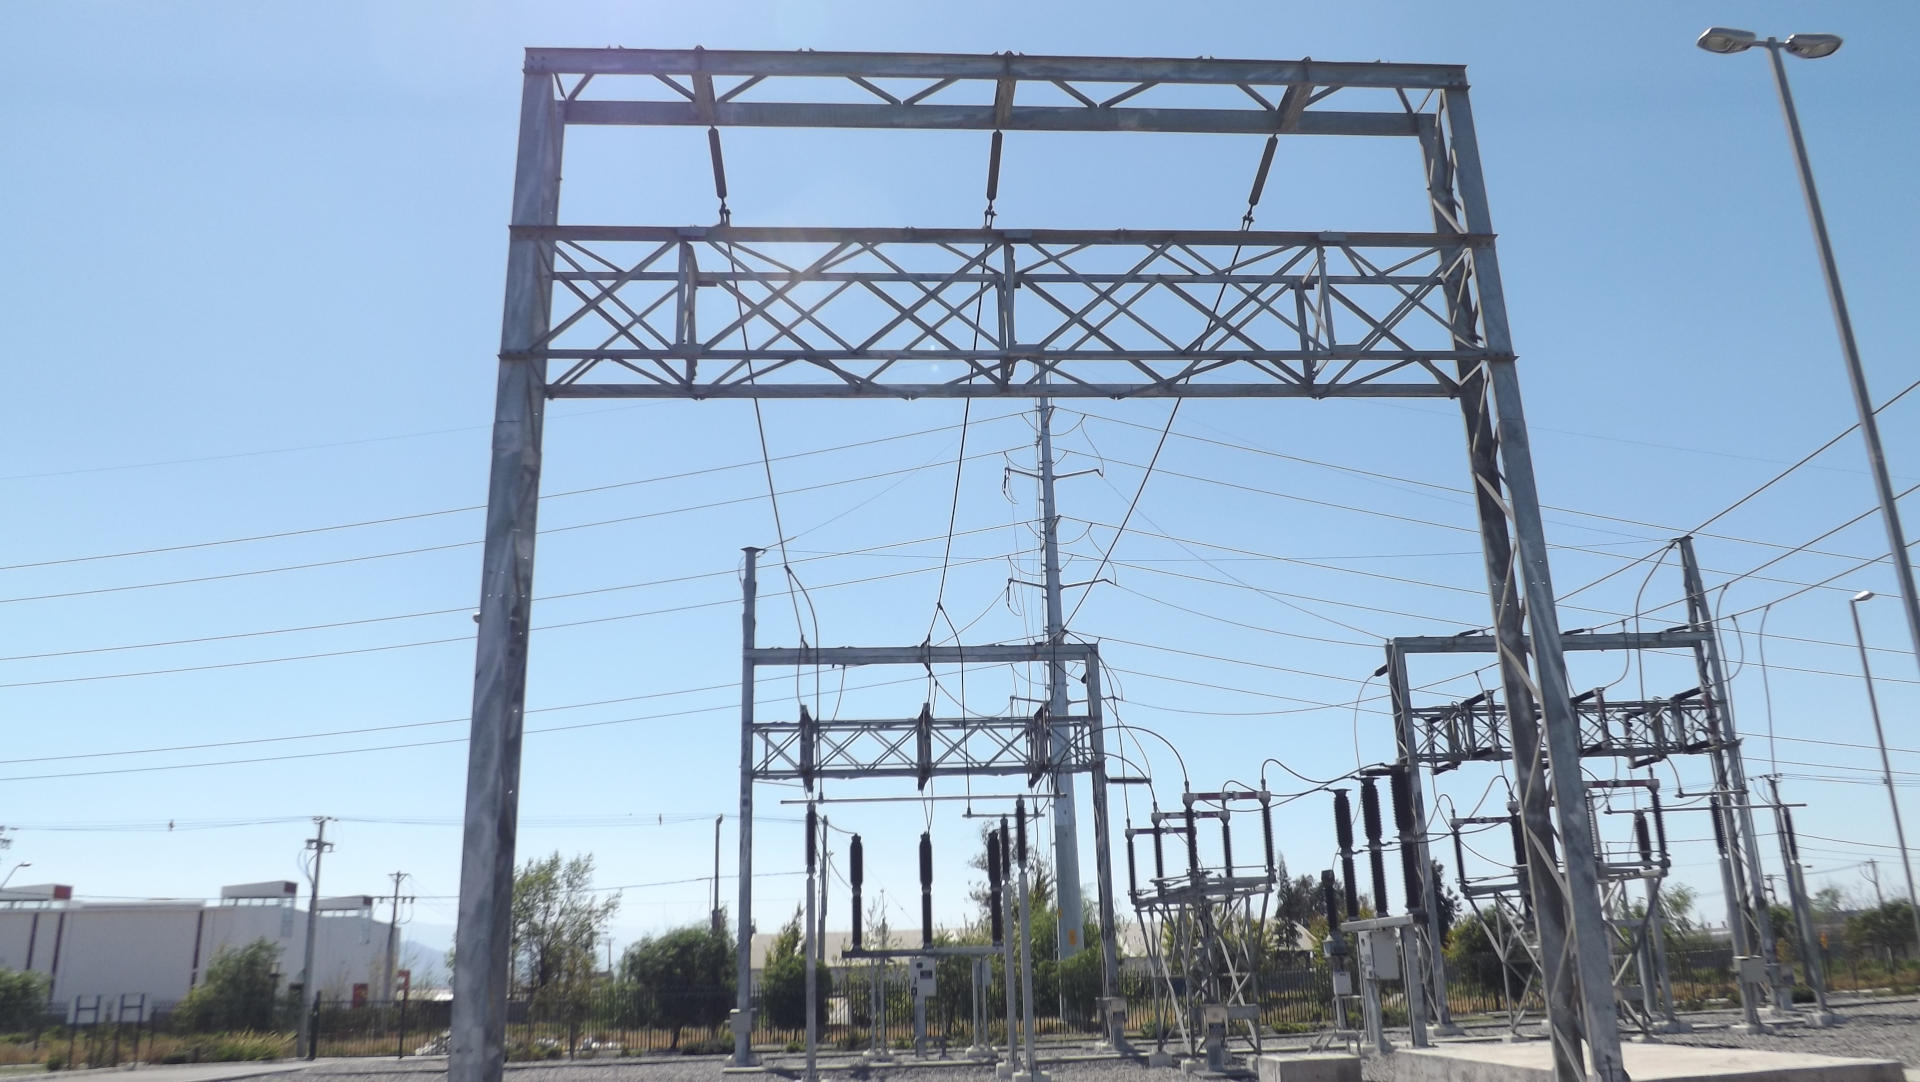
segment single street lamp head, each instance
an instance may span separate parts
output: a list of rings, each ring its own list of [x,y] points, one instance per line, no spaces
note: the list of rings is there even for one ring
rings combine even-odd
[[[1858,603],[1873,599],[1875,596],[1874,592],[1870,590],[1863,590],[1857,594],[1851,599],[1852,603]]]
[[[1713,53],[1730,54],[1744,51],[1756,44],[1757,36],[1750,31],[1721,27],[1711,27],[1702,33],[1696,43],[1699,48]],[[1837,38],[1833,47],[1837,48]]]
[[[1795,34],[1789,36],[1785,43],[1785,48],[1794,55],[1807,59],[1817,59],[1832,55],[1842,45],[1842,38],[1837,35],[1827,34]]]

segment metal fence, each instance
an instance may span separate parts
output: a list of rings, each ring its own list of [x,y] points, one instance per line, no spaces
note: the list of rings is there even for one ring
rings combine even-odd
[[[295,1004],[281,1003],[270,1032],[206,1033],[188,1028],[173,1002],[82,995],[33,1017],[15,1018],[0,1034],[0,1065],[41,1063],[70,1068],[288,1057],[294,1053]],[[731,991],[725,987],[658,990],[607,982],[566,1000],[516,998],[508,1004],[506,1040],[510,1059],[526,1060],[731,1052]],[[441,998],[356,1002],[323,997],[313,1018],[314,1054],[331,1057],[444,1054],[452,1003]],[[821,1047],[861,1051],[878,1043],[896,1050],[910,1048],[914,1039],[912,991],[904,969],[896,967],[879,979],[883,1018],[874,1017],[876,969],[859,966],[822,969]],[[1260,1006],[1262,1029],[1272,1034],[1314,1032],[1332,1025],[1332,979],[1324,958],[1302,952],[1272,958],[1247,977],[1248,999]],[[1735,1000],[1732,958],[1726,947],[1669,951],[1670,978],[1681,1009],[1723,1006]],[[927,1011],[926,1035],[931,1052],[962,1049],[975,1041],[970,967],[941,967]],[[1185,991],[1176,980],[1156,979],[1142,968],[1128,967],[1120,974],[1117,991],[1128,1002],[1128,1029],[1144,1041],[1177,1031],[1175,998]],[[1912,991],[1920,981],[1920,967],[1876,952],[1834,950],[1826,958],[1829,987],[1836,991]],[[1034,1014],[1041,1034],[1092,1034],[1097,1026],[1090,997],[1062,998],[1051,975],[1038,985]],[[1447,1001],[1459,1019],[1502,1015],[1507,999],[1497,967],[1452,975]],[[790,1001],[770,1007],[762,990],[756,993],[752,1043],[764,1052],[799,1048],[805,1037],[798,1016],[805,1008]],[[985,991],[986,1041],[1004,1043],[1005,988],[996,969]],[[1404,989],[1389,984],[1382,999],[1387,1023],[1405,1023]],[[1542,1008],[1537,987],[1512,974],[1511,994],[1527,989],[1524,1009],[1537,1016]]]

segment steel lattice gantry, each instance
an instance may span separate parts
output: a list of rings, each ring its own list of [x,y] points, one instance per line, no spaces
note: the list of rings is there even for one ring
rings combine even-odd
[[[1033,397],[1455,397],[1461,405],[1505,693],[1521,785],[1542,812],[1527,818],[1541,851],[1565,854],[1566,876],[1534,879],[1557,1073],[1563,1082],[1583,1076],[1588,1055],[1601,1082],[1623,1078],[1573,717],[1523,410],[1464,68],[1456,66],[1300,61],[538,48],[526,52],[497,391],[466,806],[451,1069],[454,1082],[496,1082],[501,1076],[518,782],[544,406],[549,397],[800,398]],[[1103,132],[1134,140],[1174,131],[1285,140],[1309,136],[1412,140],[1425,167],[1408,186],[1431,207],[1431,231],[1394,233],[1170,230],[1150,221],[1115,230],[779,228],[651,222],[562,223],[559,179],[568,127],[707,128],[717,185],[724,190],[720,132],[735,127],[924,130],[1000,133]]]

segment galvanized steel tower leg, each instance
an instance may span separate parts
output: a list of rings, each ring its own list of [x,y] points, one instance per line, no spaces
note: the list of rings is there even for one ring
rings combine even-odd
[[[1389,686],[1395,724],[1398,761],[1405,774],[1411,817],[1406,829],[1400,832],[1399,845],[1416,849],[1422,898],[1406,900],[1409,911],[1424,910],[1424,943],[1418,945],[1419,972],[1424,972],[1433,1010],[1435,1034],[1455,1037],[1463,1032],[1453,1020],[1447,996],[1448,981],[1444,955],[1445,940],[1441,928],[1438,909],[1439,885],[1434,881],[1433,864],[1427,838],[1427,820],[1419,765],[1415,758],[1415,738],[1404,653],[1390,643],[1388,648]],[[1410,930],[1408,934],[1420,939],[1420,933]]]
[[[744,549],[742,634],[743,638],[743,663],[741,697],[738,890],[736,961],[737,1001],[733,1016],[734,1042],[733,1067],[750,1067],[756,1062],[751,1047],[752,1011],[751,988],[753,784],[753,754],[752,727],[754,719],[755,667],[750,656],[756,641],[757,561],[760,549],[749,547]]]
[[[1459,392],[1491,601],[1503,691],[1506,699],[1518,813],[1526,840],[1524,881],[1530,894],[1540,950],[1542,984],[1558,1082],[1581,1082],[1584,1078],[1579,1000],[1564,950],[1567,931],[1547,788],[1538,782],[1543,770],[1535,693],[1526,665],[1528,648],[1515,583],[1494,426],[1488,403],[1488,371],[1483,367],[1462,362]],[[1453,164],[1437,124],[1422,129],[1436,229],[1466,232],[1454,197]],[[1456,342],[1478,341],[1479,313],[1472,307],[1464,265],[1448,275],[1447,298]]]
[[[1712,756],[1724,777],[1719,779],[1728,796],[1727,840],[1737,876],[1742,869],[1746,870],[1746,915],[1753,925],[1758,955],[1764,960],[1773,998],[1772,1016],[1778,1018],[1793,1016],[1790,981],[1782,982],[1771,916],[1766,902],[1764,873],[1758,850],[1758,838],[1724,670],[1711,608],[1708,604],[1691,537],[1681,537],[1678,542],[1682,560],[1690,622],[1711,636],[1696,649],[1704,694],[1708,694],[1719,729],[1719,744]]]
[[[1580,768],[1578,723],[1571,701],[1531,455],[1496,255],[1490,245],[1476,249],[1473,268],[1479,282],[1486,347],[1498,358],[1485,363],[1498,431],[1499,453],[1518,550],[1517,577],[1525,599],[1525,615],[1552,792],[1564,857],[1564,899],[1551,899],[1555,907],[1564,904],[1567,957],[1549,997],[1550,1011],[1563,1014],[1576,1003],[1580,1008],[1593,1076],[1600,1082],[1624,1082],[1607,931],[1603,921],[1585,788]],[[1443,93],[1455,155],[1456,182],[1468,232],[1493,233],[1469,101],[1465,90],[1449,89]],[[1569,1082],[1580,1074],[1576,1055],[1581,1034],[1572,1018],[1551,1018],[1556,1047],[1556,1075]],[[1529,814],[1530,851],[1551,843],[1551,826]],[[1516,597],[1496,597],[1496,617],[1514,623]],[[1533,753],[1534,744],[1521,744],[1515,727],[1515,764]],[[1543,786],[1537,770],[1524,779],[1523,797]],[[1535,881],[1535,890],[1551,892],[1552,878]],[[1543,956],[1560,948],[1542,940]],[[1507,580],[1511,570],[1502,567],[1500,579]],[[1518,704],[1509,698],[1510,717]],[[1513,675],[1525,675],[1515,663]]]
[[[1090,748],[1093,760],[1090,784],[1090,793],[1093,811],[1097,884],[1098,918],[1102,941],[1101,1020],[1108,1039],[1116,1051],[1126,1050],[1124,1030],[1121,1025],[1109,1025],[1106,1000],[1116,996],[1118,967],[1115,905],[1109,835],[1108,778],[1105,763],[1102,687],[1098,662],[1088,663],[1085,683],[1088,702]]]
[[[548,330],[553,256],[547,242],[516,235],[510,242],[493,435],[464,824],[448,1078],[454,1082],[498,1082],[502,1075],[518,796],[545,389],[544,362],[527,357]],[[516,226],[552,225],[557,219],[563,125],[548,75],[528,73],[524,78],[511,222]]]
[[[1063,962],[1084,947],[1075,782],[1072,772],[1059,767],[1068,759],[1072,728],[1061,720],[1071,714],[1066,663],[1055,658],[1048,663],[1049,757],[1057,766],[1050,774],[1055,796],[1051,806],[1058,920],[1056,929],[1057,958]],[[1065,641],[1053,446],[1051,435],[1052,402],[1042,398],[1038,404],[1039,471],[1041,484],[1045,601],[1048,643],[1056,646]]]

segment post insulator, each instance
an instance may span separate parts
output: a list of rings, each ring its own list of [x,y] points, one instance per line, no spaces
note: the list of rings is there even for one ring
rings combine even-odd
[[[1166,877],[1164,861],[1163,830],[1156,824],[1152,832],[1154,855],[1155,879],[1163,882]]]
[[[1138,886],[1135,847],[1135,837],[1131,832],[1130,824],[1127,829],[1126,840],[1126,850],[1129,887],[1129,897],[1137,906],[1140,893]]]
[[[1508,821],[1511,836],[1515,869],[1525,869],[1528,865],[1526,842],[1520,817],[1517,813],[1509,816]]]
[[[1334,872],[1329,868],[1321,873],[1321,899],[1325,918],[1330,934],[1339,932],[1341,923],[1341,917],[1334,880]]]
[[[1262,810],[1263,837],[1267,871],[1270,876],[1276,874],[1277,870],[1276,856],[1273,840],[1272,807],[1269,801],[1263,796],[1261,803]]]
[[[1633,831],[1642,866],[1652,865],[1653,861],[1652,844],[1647,817],[1645,811],[1635,810],[1633,814]]]
[[[805,790],[811,794],[815,774],[816,726],[813,718],[805,705],[799,707],[798,735],[799,747],[799,757],[798,770]]]
[[[1363,823],[1367,839],[1370,845],[1376,846],[1380,843],[1383,833],[1382,819],[1375,779],[1371,776],[1361,779],[1361,806]]]
[[[1027,820],[1024,798],[1016,798],[1015,815],[1015,854],[1019,865],[1023,870],[1028,867]]]
[[[1401,860],[1403,879],[1403,906],[1406,912],[1410,914],[1421,912],[1426,908],[1423,903],[1426,893],[1422,886],[1426,878],[1420,866],[1418,846],[1404,845],[1399,849]],[[1384,916],[1384,902],[1382,912]]]
[[[1234,867],[1229,820],[1224,809],[1220,820],[1224,870],[1225,875],[1229,877],[1233,875]]]
[[[930,834],[924,831],[920,838],[919,849],[921,880],[922,937],[923,947],[931,947],[933,942],[932,902],[931,897],[933,877],[933,858]]]
[[[1389,776],[1389,786],[1397,831],[1404,835],[1414,829],[1411,780],[1405,768],[1396,768]]]
[[[1663,862],[1668,859],[1669,851],[1663,809],[1658,789],[1654,788],[1651,792],[1651,805],[1653,825],[1660,855]]]
[[[1185,814],[1185,837],[1188,853],[1190,875],[1196,877],[1200,875],[1200,866],[1198,852],[1197,831],[1196,820],[1191,808],[1187,807]]]
[[[1717,851],[1722,857],[1726,856],[1728,852],[1726,832],[1722,819],[1722,805],[1719,796],[1712,796],[1710,800],[1709,809]]]
[[[1352,851],[1353,846],[1353,835],[1349,797],[1347,789],[1335,789],[1334,794],[1334,824],[1339,849],[1344,853]]]
[[[1385,916],[1391,911],[1386,889],[1384,850],[1378,842],[1370,842],[1368,848],[1369,861],[1373,891],[1374,915]]]
[[[817,845],[818,817],[815,809],[809,805],[806,817],[805,865],[806,871],[810,875],[815,871],[817,860]]]
[[[862,947],[863,920],[862,907],[863,861],[863,847],[860,835],[856,834],[851,839],[849,850],[849,883],[851,892],[852,930],[852,944],[856,950]]]
[[[1782,811],[1784,832],[1786,837],[1790,859],[1798,865],[1800,858],[1797,842],[1797,833],[1794,828],[1791,808],[1783,806]]]

